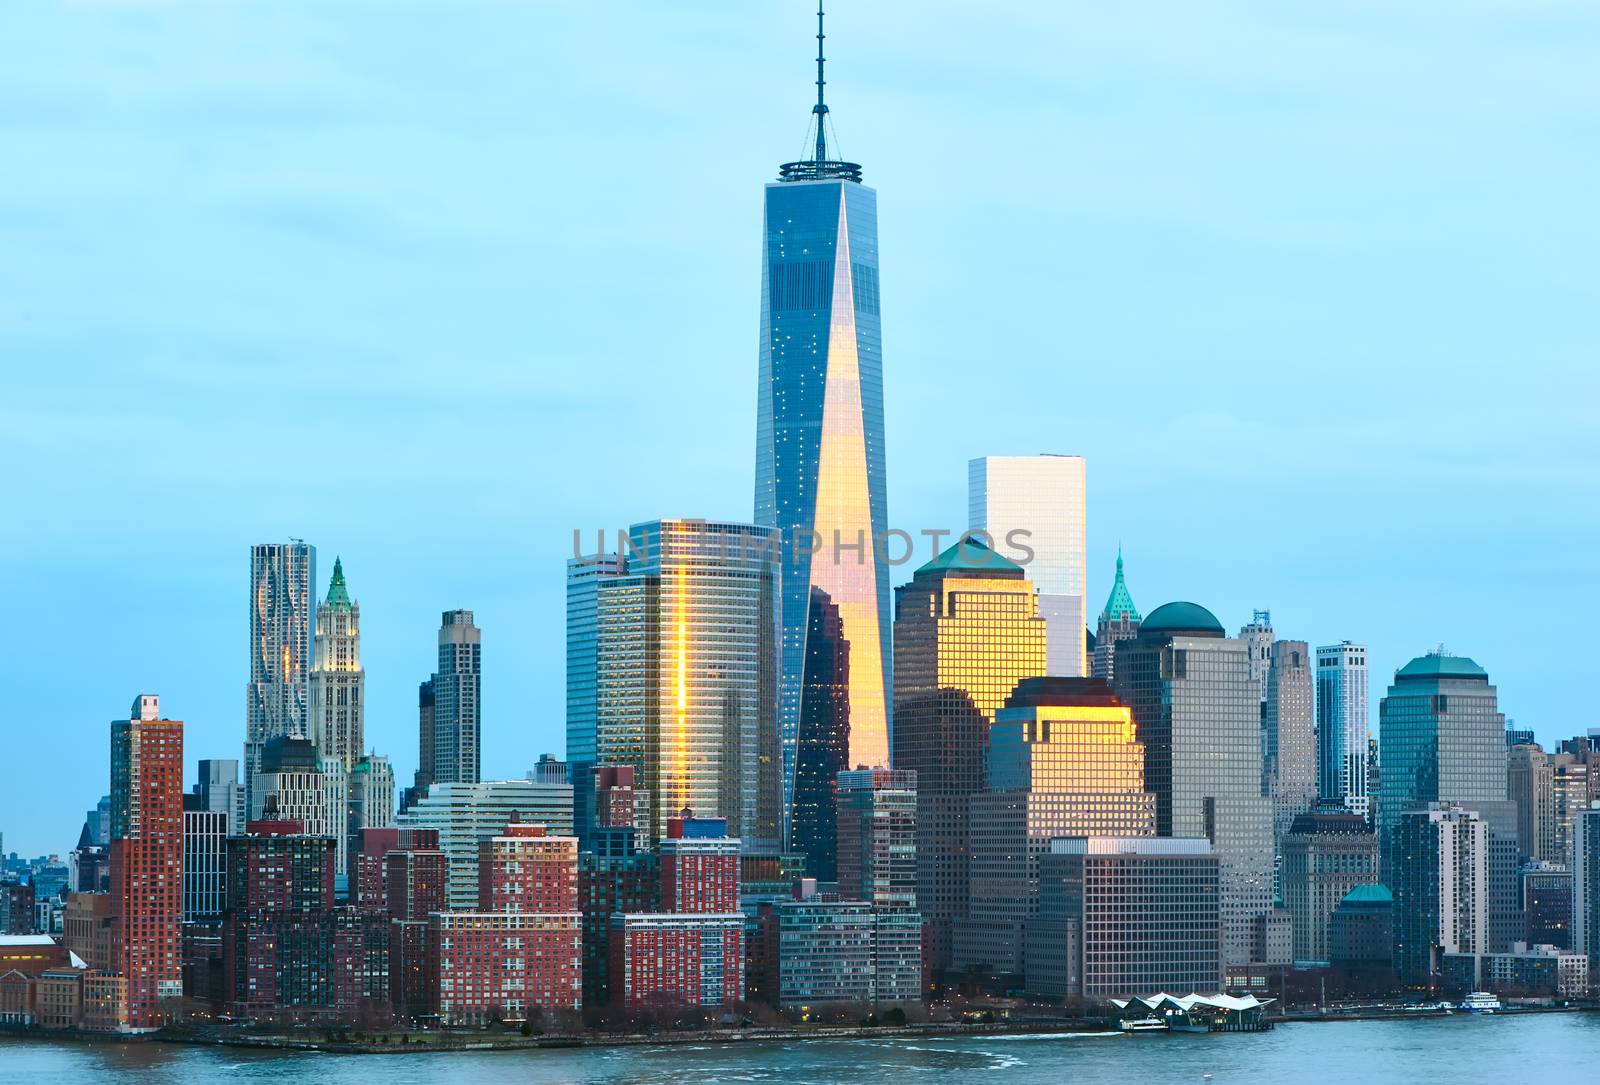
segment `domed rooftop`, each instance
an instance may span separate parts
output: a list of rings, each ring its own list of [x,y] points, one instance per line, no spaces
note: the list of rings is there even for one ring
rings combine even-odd
[[[1186,601],[1175,601],[1159,606],[1146,617],[1140,627],[1140,634],[1190,635],[1224,637],[1225,632],[1220,622],[1208,609],[1195,603]]]
[[[1455,656],[1440,648],[1410,661],[1396,672],[1397,679],[1421,679],[1440,678],[1479,679],[1487,681],[1487,672],[1473,660],[1467,657]]]

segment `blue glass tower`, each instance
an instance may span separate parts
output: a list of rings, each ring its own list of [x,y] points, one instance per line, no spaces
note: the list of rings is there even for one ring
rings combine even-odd
[[[848,749],[849,765],[888,766],[890,710],[886,669],[890,635],[888,570],[877,547],[887,528],[878,261],[875,192],[861,184],[861,166],[829,157],[826,141],[827,109],[823,99],[822,15],[819,10],[815,152],[809,160],[785,163],[765,192],[755,505],[755,522],[780,529],[782,577],[779,722],[783,753],[785,811],[794,811],[796,766],[803,748]],[[849,668],[807,678],[807,660],[837,662],[839,652],[807,650],[808,631],[837,631],[848,651]],[[808,696],[826,701],[808,707],[803,702]]]

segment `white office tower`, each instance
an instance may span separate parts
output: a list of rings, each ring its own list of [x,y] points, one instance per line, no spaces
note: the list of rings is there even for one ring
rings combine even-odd
[[[1370,811],[1367,760],[1369,732],[1369,676],[1366,646],[1347,641],[1317,648],[1316,688],[1318,783],[1321,800],[1341,804],[1352,812],[1367,816]]]
[[[1078,677],[1087,676],[1085,587],[1086,579],[1086,464],[1082,456],[1041,454],[1034,456],[992,456],[969,461],[969,528],[984,531],[992,538],[996,552],[1022,565],[1038,592],[1038,614],[1046,620],[1046,673],[1051,676]]]

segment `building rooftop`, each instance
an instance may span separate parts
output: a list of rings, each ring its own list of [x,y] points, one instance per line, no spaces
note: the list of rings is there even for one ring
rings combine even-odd
[[[1456,678],[1488,680],[1487,672],[1470,658],[1451,655],[1441,649],[1418,657],[1401,667],[1396,673],[1397,680],[1403,679]]]
[[[1006,700],[1003,707],[1009,709],[1051,706],[1071,706],[1118,707],[1120,703],[1104,680],[1099,678],[1048,676],[1024,678],[1018,683]]]
[[[1023,567],[994,551],[981,540],[975,537],[966,537],[945,550],[932,560],[917,569],[915,575],[954,572],[1021,579],[1026,576]]]
[[[1370,883],[1355,886],[1342,898],[1340,905],[1368,906],[1381,905],[1389,906],[1393,904],[1393,895],[1387,887],[1381,884]]]
[[[1114,583],[1106,604],[1101,616],[1114,621],[1125,616],[1135,623],[1142,619],[1133,601],[1125,582],[1122,552],[1119,545]]]
[[[1222,637],[1226,635],[1222,625],[1208,609],[1196,603],[1185,601],[1176,601],[1161,605],[1145,618],[1140,628],[1141,634],[1190,635],[1212,637]]]

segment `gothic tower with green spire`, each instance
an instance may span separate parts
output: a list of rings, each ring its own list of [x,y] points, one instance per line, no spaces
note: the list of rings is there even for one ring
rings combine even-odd
[[[1092,675],[1110,682],[1114,672],[1115,646],[1117,642],[1131,639],[1138,633],[1142,618],[1125,583],[1123,555],[1119,544],[1114,583],[1106,604],[1099,617],[1093,656]]]
[[[316,610],[313,666],[310,678],[311,701],[309,733],[320,761],[342,763],[346,770],[352,769],[362,755],[364,738],[364,675],[360,655],[359,605],[350,598],[340,559],[336,560],[327,594]]]

